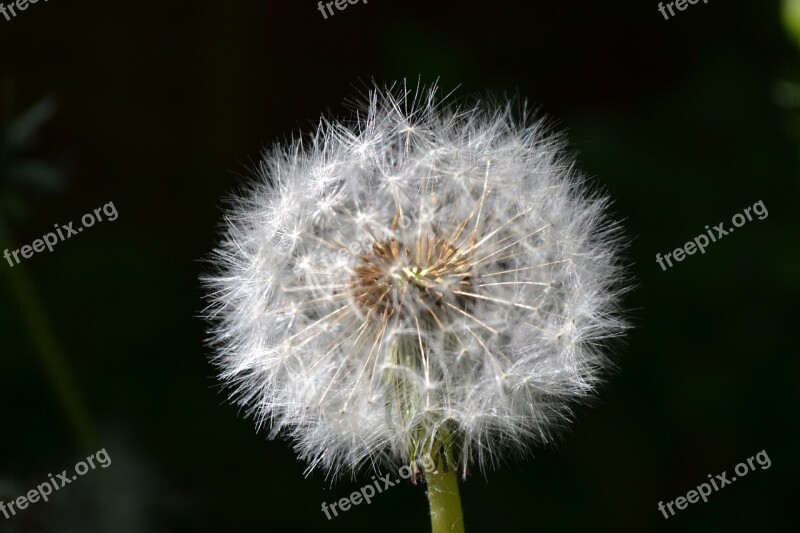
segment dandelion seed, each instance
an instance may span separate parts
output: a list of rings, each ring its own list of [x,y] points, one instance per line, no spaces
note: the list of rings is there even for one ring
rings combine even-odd
[[[572,403],[592,393],[608,364],[601,345],[626,329],[617,304],[625,285],[618,257],[621,244],[620,228],[607,217],[608,198],[588,191],[583,178],[562,153],[562,141],[539,122],[515,119],[511,104],[496,110],[450,108],[437,99],[437,88],[410,90],[404,87],[373,91],[355,123],[323,122],[307,139],[267,151],[247,195],[233,199],[224,237],[212,256],[216,271],[205,280],[210,289],[208,314],[214,321],[212,336],[221,377],[231,385],[236,401],[253,413],[258,427],[270,425],[272,435],[290,437],[300,458],[333,477],[369,466],[392,468],[412,464],[431,484],[437,474],[493,469],[508,455],[527,455],[534,444],[548,442],[566,424]],[[424,472],[419,466],[427,455],[436,459],[437,470]],[[452,479],[429,490],[452,490]]]

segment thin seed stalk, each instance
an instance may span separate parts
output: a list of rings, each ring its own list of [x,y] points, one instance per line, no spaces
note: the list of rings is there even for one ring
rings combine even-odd
[[[442,459],[439,459],[436,472],[426,472],[426,480],[428,488],[427,495],[429,501],[432,533],[464,533],[463,513],[461,503],[457,475],[453,470],[445,470]]]
[[[436,466],[434,470],[427,470],[425,474],[431,519],[432,533],[464,533],[463,516],[457,477],[455,470],[455,459],[451,447],[454,429],[445,423],[439,427],[433,440],[426,443],[425,438],[432,420],[417,421],[417,426],[410,431],[407,448],[412,469],[416,472],[416,463],[422,455],[426,444],[430,446],[431,458]],[[384,375],[387,388],[386,412],[389,423],[395,423],[398,416],[402,424],[411,424],[413,413],[417,412],[422,399],[410,377],[421,369],[422,363],[421,347],[417,338],[410,336],[401,336],[396,341],[391,353],[391,362],[399,368],[388,369]]]

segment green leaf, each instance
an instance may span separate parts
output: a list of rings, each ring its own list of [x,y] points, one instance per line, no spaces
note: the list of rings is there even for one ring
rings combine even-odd
[[[8,127],[5,132],[4,138],[5,148],[9,150],[15,150],[25,146],[30,140],[39,128],[53,116],[56,110],[56,105],[53,99],[48,97],[36,104],[14,120]]]
[[[23,186],[51,191],[59,189],[62,183],[62,175],[58,170],[49,164],[41,161],[31,159],[14,163],[6,172],[5,178],[7,183],[11,185],[23,185]]]
[[[800,47],[800,0],[784,0],[782,7],[782,16],[784,25],[790,34],[794,39],[798,47]]]

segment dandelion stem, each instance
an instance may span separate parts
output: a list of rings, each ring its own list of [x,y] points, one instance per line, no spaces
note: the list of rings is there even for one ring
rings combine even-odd
[[[77,383],[69,367],[66,357],[57,341],[42,304],[28,273],[23,265],[19,264],[7,271],[11,287],[17,298],[21,314],[27,326],[32,341],[39,356],[45,376],[78,444],[85,449],[93,449],[94,435],[87,409]],[[0,241],[0,249],[15,248],[4,241]]]
[[[436,472],[426,472],[426,480],[428,487],[428,498],[430,506],[432,533],[464,533],[463,516],[457,477],[456,473],[452,471],[444,471],[441,458]]]

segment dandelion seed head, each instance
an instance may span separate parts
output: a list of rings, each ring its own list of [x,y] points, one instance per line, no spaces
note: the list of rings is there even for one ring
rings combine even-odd
[[[528,455],[533,445],[548,443],[564,428],[571,415],[570,406],[593,393],[610,363],[604,354],[606,342],[625,330],[618,303],[626,285],[619,257],[622,240],[619,226],[607,217],[609,199],[588,189],[584,178],[563,153],[563,141],[540,121],[516,117],[511,104],[493,110],[481,104],[464,109],[442,103],[435,87],[409,89],[404,86],[372,91],[353,122],[323,121],[310,136],[267,151],[247,192],[232,199],[223,236],[211,259],[215,269],[206,278],[215,360],[222,379],[231,386],[232,397],[255,417],[257,427],[270,427],[269,435],[290,437],[300,458],[333,477],[368,467],[411,464],[446,443],[451,468],[487,470],[509,455]]]

